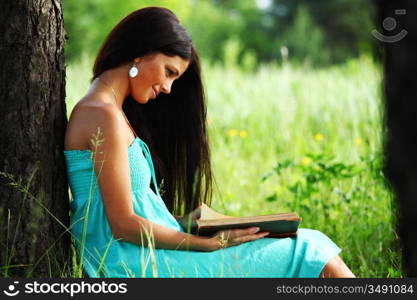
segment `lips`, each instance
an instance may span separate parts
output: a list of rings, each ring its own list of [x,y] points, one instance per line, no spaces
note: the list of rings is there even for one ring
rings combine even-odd
[[[153,99],[154,97],[155,99],[158,95],[157,91],[153,88],[152,88],[154,95]]]

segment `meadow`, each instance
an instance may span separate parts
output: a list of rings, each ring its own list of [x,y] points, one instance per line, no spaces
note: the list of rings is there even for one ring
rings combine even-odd
[[[364,56],[341,65],[317,69],[304,65],[295,66],[288,63],[278,66],[273,64],[261,65],[253,72],[244,71],[234,63],[224,66],[203,63],[203,75],[208,102],[208,124],[214,174],[216,181],[216,187],[212,207],[222,214],[241,216],[295,211],[303,218],[301,227],[321,230],[342,248],[341,256],[357,277],[403,277],[398,237],[395,233],[395,217],[396,209],[391,192],[384,180],[381,169],[383,162],[383,109],[381,97],[381,69],[368,57]],[[69,116],[73,106],[86,92],[91,74],[92,58],[84,56],[80,61],[67,66],[67,112]]]

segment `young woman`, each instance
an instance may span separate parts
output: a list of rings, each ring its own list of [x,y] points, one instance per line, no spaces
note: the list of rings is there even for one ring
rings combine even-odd
[[[182,211],[196,217],[200,203],[210,203],[212,178],[206,126],[206,105],[201,77],[199,58],[188,34],[172,12],[163,8],[149,7],[135,11],[122,20],[109,34],[99,52],[94,65],[92,83],[87,93],[74,107],[68,125],[65,138],[65,152],[69,182],[73,198],[71,205],[71,228],[83,266],[90,277],[344,277],[354,276],[338,256],[340,250],[328,237],[316,230],[300,229],[296,238],[264,238],[268,233],[251,228],[220,231],[210,237],[202,237],[186,233],[172,213]],[[159,191],[158,186],[162,186],[163,193]]]

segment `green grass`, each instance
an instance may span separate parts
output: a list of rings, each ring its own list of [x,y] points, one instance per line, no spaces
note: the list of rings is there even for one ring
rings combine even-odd
[[[327,235],[342,248],[341,256],[357,277],[401,277],[399,242],[394,230],[394,217],[395,209],[390,191],[386,188],[381,171],[383,138],[381,94],[381,71],[369,58],[363,57],[340,66],[318,70],[288,65],[281,67],[270,65],[261,66],[256,73],[246,73],[233,66],[225,67],[204,65],[203,69],[208,99],[208,115],[213,167],[218,188],[212,205],[215,210],[228,215],[245,216],[278,212],[295,211],[303,218],[302,227],[320,230]],[[68,117],[73,106],[85,93],[89,85],[91,58],[85,57],[80,62],[67,67],[67,97]]]

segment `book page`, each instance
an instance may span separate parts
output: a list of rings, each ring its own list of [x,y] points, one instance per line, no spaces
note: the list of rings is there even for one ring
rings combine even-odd
[[[235,218],[233,217],[220,214],[213,210],[205,204],[203,203],[201,206],[201,215],[199,219],[202,220],[222,219],[225,218]]]

